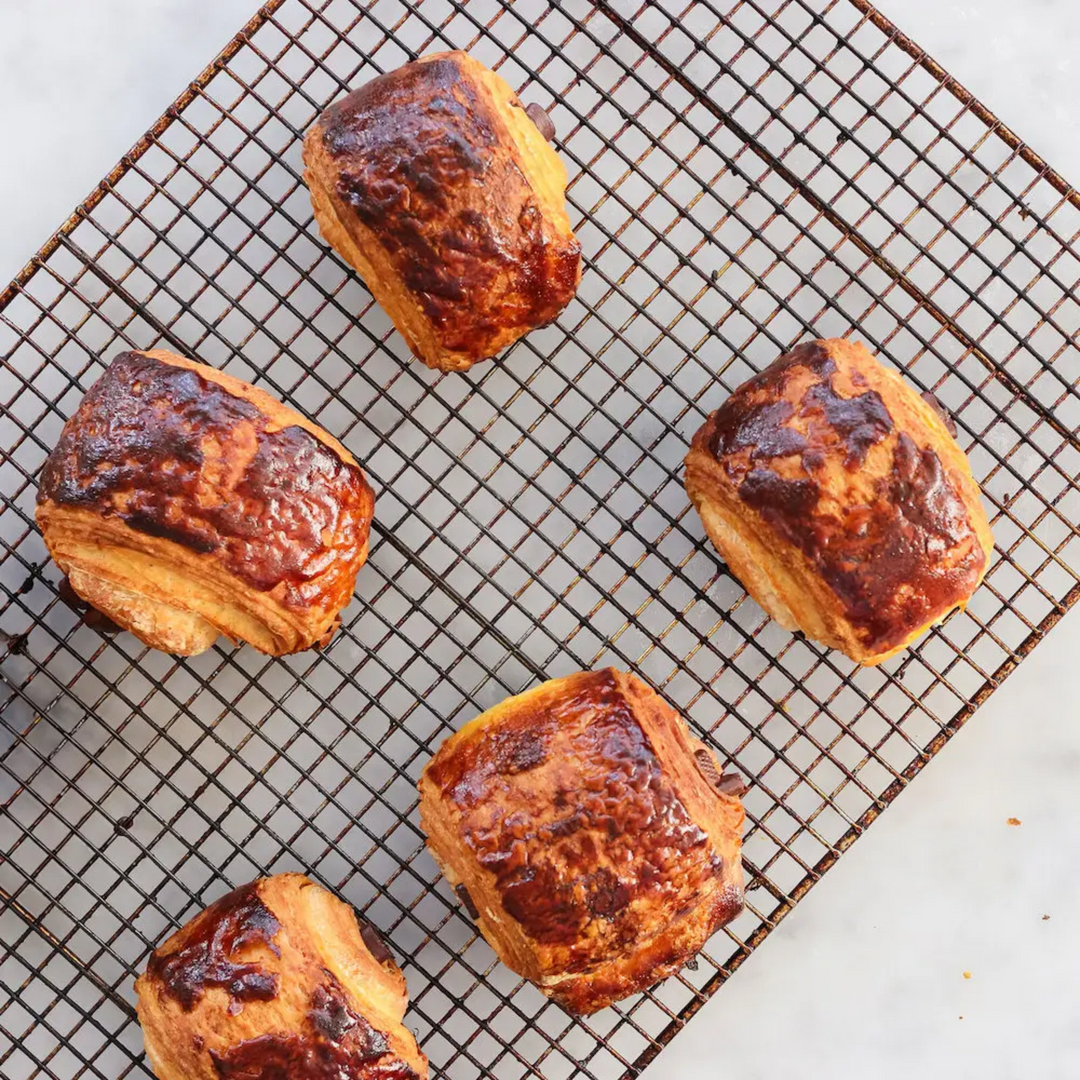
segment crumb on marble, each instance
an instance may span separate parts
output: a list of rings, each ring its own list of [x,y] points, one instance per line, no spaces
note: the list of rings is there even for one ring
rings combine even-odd
[[[962,973],[965,980],[970,980],[972,977],[972,973],[969,971],[965,971]]]
[[[1006,823],[1010,826],[1016,827],[1022,824],[1021,820],[1015,817],[1008,817]]]

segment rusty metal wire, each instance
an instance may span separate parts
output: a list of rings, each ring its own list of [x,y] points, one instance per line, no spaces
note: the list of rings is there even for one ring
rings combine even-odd
[[[1079,198],[1056,174],[864,0],[565,0],[279,0],[266,6],[125,158],[0,298],[0,1055],[5,1079],[148,1076],[133,1011],[132,981],[153,945],[216,894],[259,873],[301,868],[346,897],[388,936],[409,977],[412,1023],[439,1077],[610,1078],[637,1074],[1054,624],[1080,592],[1077,306]],[[746,856],[751,877],[746,914],[714,939],[696,967],[588,1021],[573,1021],[497,963],[422,848],[414,783],[431,750],[459,723],[539,678],[610,663],[639,671],[751,780]],[[305,411],[351,447],[379,492],[372,553],[340,634],[328,649],[278,660],[222,646],[189,661],[144,650],[132,637],[103,638],[64,603],[32,518],[36,473],[77,401],[118,350],[165,345],[254,381]],[[687,437],[736,384],[808,334],[857,336],[951,409],[991,510],[998,547],[988,579],[969,607],[882,669],[862,670],[769,622],[714,557],[680,484]],[[568,198],[587,261],[580,293],[558,322],[465,376],[435,374],[414,362],[359,282],[317,236],[300,176],[299,138],[320,109],[345,90],[422,52],[466,47],[553,116],[571,176]]]

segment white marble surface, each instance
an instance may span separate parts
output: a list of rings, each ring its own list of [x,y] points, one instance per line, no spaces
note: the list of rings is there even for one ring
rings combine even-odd
[[[855,846],[650,1069],[648,1076],[770,1078],[902,1077],[1065,1080],[1080,1075],[1080,982],[1074,966],[1080,949],[1080,823],[1073,794],[1080,769],[1080,725],[1075,721],[1076,656],[1080,640],[1080,613],[1071,614],[864,838]],[[0,6],[0,122],[9,149],[0,162],[0,278],[7,280],[256,7],[252,0],[5,0]],[[1080,178],[1080,111],[1075,108],[1075,66],[1080,37],[1075,0],[881,0],[880,6],[1068,178]]]

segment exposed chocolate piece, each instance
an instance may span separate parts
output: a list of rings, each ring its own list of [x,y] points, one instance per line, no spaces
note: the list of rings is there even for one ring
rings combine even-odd
[[[941,419],[950,435],[955,438],[958,432],[957,426],[953,417],[946,409],[934,393],[930,391],[925,391],[919,396],[931,406]]]
[[[538,129],[543,137],[549,142],[554,140],[556,133],[555,125],[546,110],[537,103],[531,103],[524,108],[526,113]]]
[[[748,790],[747,786],[736,773],[721,773],[712,754],[705,748],[699,748],[694,753],[695,758],[702,773],[711,784],[720,792],[724,794],[740,797]]]
[[[300,606],[335,589],[327,570],[339,565],[344,569],[338,590],[351,592],[354,577],[347,570],[368,540],[372,496],[362,472],[301,426],[273,428],[257,407],[191,370],[130,351],[117,357],[84,399],[43,468],[38,499],[118,517],[136,531],[173,541],[201,554],[220,552],[225,569],[262,592],[285,583],[284,603]]]
[[[258,896],[257,883],[250,883],[227,894],[208,907],[198,919],[182,945],[168,955],[156,950],[150,959],[148,971],[160,978],[165,990],[177,999],[185,1010],[191,1011],[209,987],[224,988],[231,997],[230,1012],[239,1011],[247,1000],[272,1000],[278,992],[278,977],[255,961],[236,959],[239,954],[261,946],[280,956],[274,938],[280,929],[279,922]]]
[[[738,774],[732,773],[725,773],[721,776],[717,786],[718,790],[725,794],[740,798],[750,789],[747,784]]]
[[[70,579],[65,575],[60,581],[57,586],[58,595],[60,599],[77,611],[84,612],[90,605],[80,596],[75,591],[70,582]]]
[[[82,624],[105,635],[111,636],[122,632],[122,628],[107,616],[95,608],[76,593],[70,582],[69,578],[65,575],[58,584],[57,589],[59,597],[76,611],[80,613]]]
[[[80,620],[84,625],[105,635],[112,636],[121,632],[122,628],[107,616],[95,608],[76,593],[66,575],[57,586],[58,594],[63,601],[80,614]]]
[[[122,628],[107,616],[93,607],[89,607],[82,617],[83,624],[106,636],[114,636],[122,632]]]
[[[368,922],[362,918],[358,918],[361,937],[374,959],[380,964],[385,964],[393,961],[393,955],[380,933]]]
[[[697,761],[699,769],[708,781],[715,786],[719,785],[721,779],[721,775],[713,755],[706,748],[700,748],[694,751],[695,760]]]
[[[468,890],[465,885],[459,883],[454,887],[454,891],[465,907],[471,918],[476,919],[479,917],[479,911]]]

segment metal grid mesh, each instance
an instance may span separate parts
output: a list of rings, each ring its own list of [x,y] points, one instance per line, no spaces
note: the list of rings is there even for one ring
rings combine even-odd
[[[0,1072],[6,1079],[146,1076],[131,987],[152,946],[222,890],[264,872],[302,868],[348,899],[388,936],[409,978],[412,1023],[439,1077],[614,1078],[639,1071],[1058,618],[1080,591],[1077,306],[1079,201],[1063,182],[862,0],[667,0],[643,3],[529,0],[287,0],[269,5],[139,144],[0,299],[0,631]],[[433,748],[460,723],[538,679],[610,663],[639,671],[747,776],[749,906],[690,970],[587,1021],[574,1021],[495,962],[421,846],[414,782]],[[56,597],[57,575],[32,524],[36,472],[83,393],[118,351],[164,344],[268,388],[340,437],[365,466],[378,498],[370,561],[330,648],[277,660],[221,646],[188,661],[145,650],[132,637],[102,638]],[[951,409],[990,507],[998,545],[987,581],[969,606],[896,661],[867,671],[771,624],[714,557],[681,487],[680,466],[690,434],[737,383],[806,335],[857,335]],[[587,261],[579,295],[557,322],[466,376],[433,373],[414,361],[356,278],[317,238],[300,174],[299,137],[320,109],[347,88],[422,52],[465,47],[552,113],[572,178],[567,197]]]

